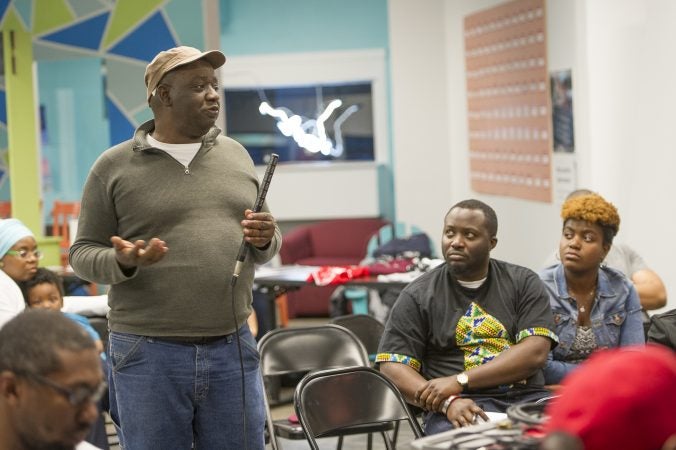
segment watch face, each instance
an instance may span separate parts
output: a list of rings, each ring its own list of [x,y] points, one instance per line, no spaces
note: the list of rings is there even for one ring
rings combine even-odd
[[[462,373],[457,375],[457,379],[458,383],[462,385],[464,388],[468,383],[468,377],[466,373]]]

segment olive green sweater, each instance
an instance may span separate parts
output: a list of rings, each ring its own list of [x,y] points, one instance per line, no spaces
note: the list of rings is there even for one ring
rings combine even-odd
[[[114,331],[153,336],[213,336],[231,333],[244,323],[251,310],[254,263],[261,264],[271,259],[281,247],[281,234],[278,227],[270,245],[264,251],[251,247],[235,289],[234,317],[231,296],[231,279],[243,235],[241,225],[245,210],[253,207],[257,195],[258,181],[252,160],[245,149],[234,140],[220,135],[220,130],[214,127],[205,135],[200,149],[187,168],[166,153],[149,145],[145,137],[155,127],[152,120],[140,126],[133,139],[108,149],[96,161],[85,183],[76,239],[70,250],[70,262],[76,274],[83,279],[109,285],[110,327]],[[157,237],[165,241],[169,250],[162,260],[152,265],[138,267],[127,276],[118,265],[110,239],[114,234],[130,241]]]

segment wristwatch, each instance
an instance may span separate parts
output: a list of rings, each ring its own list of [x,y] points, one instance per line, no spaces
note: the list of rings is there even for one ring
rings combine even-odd
[[[457,381],[460,385],[462,389],[462,391],[465,391],[468,387],[468,383],[469,381],[468,376],[466,372],[463,372],[455,376]]]

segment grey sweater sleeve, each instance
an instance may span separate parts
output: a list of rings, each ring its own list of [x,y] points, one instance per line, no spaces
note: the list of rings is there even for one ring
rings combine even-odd
[[[115,252],[110,241],[111,237],[117,234],[116,219],[114,213],[114,208],[106,192],[105,184],[98,175],[98,168],[107,163],[106,157],[102,156],[95,164],[87,178],[84,188],[81,203],[81,211],[78,220],[78,229],[76,238],[70,249],[70,263],[77,276],[85,280],[102,284],[116,284],[134,277],[136,270],[123,272],[115,257]]]

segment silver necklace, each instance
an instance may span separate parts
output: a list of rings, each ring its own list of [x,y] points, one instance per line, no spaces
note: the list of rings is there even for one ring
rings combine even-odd
[[[593,300],[595,292],[596,292],[596,285],[588,295],[589,298]],[[585,306],[583,305],[578,308],[579,312],[584,313],[586,310]]]

